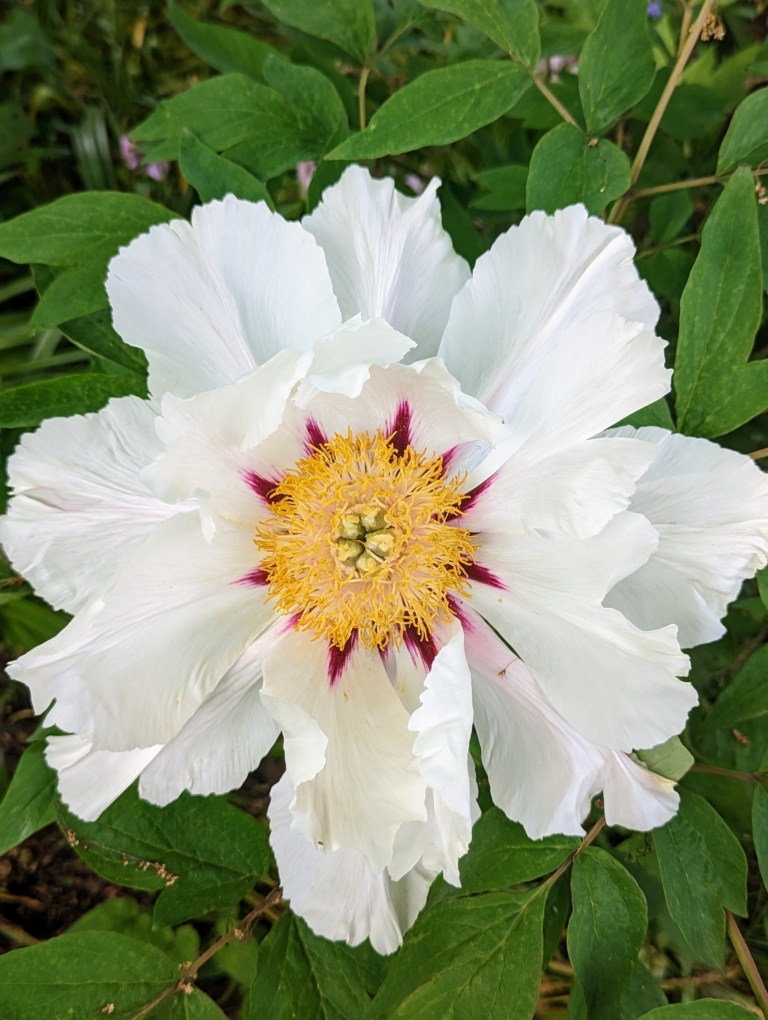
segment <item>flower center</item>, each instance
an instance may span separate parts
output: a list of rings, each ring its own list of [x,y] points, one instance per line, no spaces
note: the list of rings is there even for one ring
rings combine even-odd
[[[428,637],[435,618],[450,619],[448,591],[465,591],[466,568],[474,562],[475,550],[469,531],[447,522],[461,512],[463,478],[444,479],[442,457],[430,458],[409,446],[401,453],[379,433],[373,436],[348,433],[319,444],[310,456],[299,461],[270,492],[270,513],[257,527],[255,543],[264,554],[261,563],[277,608],[285,614],[299,614],[298,628],[312,630],[342,649],[355,631],[366,648],[385,647],[391,639],[399,644],[407,628],[414,628],[421,639]]]

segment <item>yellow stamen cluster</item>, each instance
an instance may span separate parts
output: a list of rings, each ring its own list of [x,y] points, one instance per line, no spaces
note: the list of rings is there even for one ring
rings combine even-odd
[[[319,445],[310,456],[297,462],[270,493],[270,513],[257,527],[255,542],[263,554],[262,562],[277,609],[286,614],[301,614],[297,627],[310,630],[342,649],[355,631],[366,648],[384,647],[391,641],[399,643],[406,629],[413,626],[421,638],[427,637],[436,618],[449,619],[448,591],[464,591],[466,567],[474,561],[475,549],[468,530],[446,523],[461,512],[462,478],[444,479],[442,457],[431,458],[408,447],[401,455],[379,432],[375,436],[347,433]]]

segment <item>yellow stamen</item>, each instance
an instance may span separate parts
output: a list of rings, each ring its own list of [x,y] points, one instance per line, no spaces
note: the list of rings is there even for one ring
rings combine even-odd
[[[442,457],[431,458],[408,447],[401,454],[380,434],[336,435],[294,466],[274,488],[268,516],[257,527],[255,542],[263,554],[262,562],[277,609],[286,614],[301,614],[297,627],[310,630],[343,648],[355,630],[366,648],[384,647],[392,640],[398,645],[407,627],[415,628],[420,637],[427,638],[436,619],[450,619],[448,593],[466,591],[466,567],[474,561],[476,549],[468,531],[447,522],[461,512],[463,478],[444,479]]]

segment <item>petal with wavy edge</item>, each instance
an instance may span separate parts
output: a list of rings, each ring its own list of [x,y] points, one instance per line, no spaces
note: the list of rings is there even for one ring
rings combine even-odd
[[[619,610],[643,630],[658,627],[663,623],[677,623],[679,642],[684,648],[717,640],[726,631],[721,622],[729,603],[738,596],[743,581],[768,563],[768,476],[749,458],[704,439],[689,437],[650,427],[637,430],[627,427],[609,431],[608,436],[632,436],[657,445],[661,453],[639,481],[630,509],[648,518],[659,533],[659,544],[649,561],[612,588],[603,603]]]
[[[205,542],[197,512],[180,514],[159,525],[129,561],[110,590],[77,615],[61,633],[9,665],[9,673],[30,687],[36,711],[43,712],[55,697],[47,722],[90,739],[96,749],[127,750],[168,742],[178,732],[245,649],[268,625],[274,614],[264,602],[264,589],[240,582],[256,565],[256,551],[248,531],[221,534],[210,544]]]
[[[694,687],[675,678],[687,673],[690,664],[677,645],[674,626],[644,633],[618,613],[600,604],[610,586],[645,562],[658,542],[654,529],[641,515],[626,513],[617,515],[599,535],[581,542],[564,535],[529,536],[485,533],[479,556],[480,571],[472,588],[472,604],[522,658],[557,711],[587,739],[602,746],[622,750],[655,746],[683,729],[688,713],[698,699]]]
[[[604,751],[604,766],[602,772],[602,783],[605,815],[607,823],[641,831],[647,831],[666,824],[676,813],[679,806],[679,796],[674,788],[674,782],[654,773],[628,755],[621,752]]]
[[[91,740],[77,735],[49,736],[45,754],[48,765],[58,772],[58,788],[62,799],[76,815],[86,821],[93,821],[128,788],[160,751],[162,745],[125,751],[93,750]]]
[[[374,875],[364,854],[344,848],[325,853],[294,829],[290,806],[295,794],[287,774],[272,790],[268,813],[271,831],[270,838],[278,866],[281,883],[293,909],[304,918],[315,933],[334,940],[343,940],[354,946],[369,938],[374,949],[381,954],[393,953],[400,946],[405,932],[411,925],[426,901],[429,888],[436,874],[418,865],[396,883],[392,880],[386,870]]]
[[[452,300],[471,275],[466,261],[454,252],[449,235],[443,230],[437,190],[441,181],[435,177],[419,197],[410,199],[396,191],[391,177],[376,181],[365,168],[353,166],[346,169],[340,181],[325,191],[321,203],[301,224],[315,237],[324,250],[336,294],[345,320],[361,313],[364,319],[381,317],[418,344],[417,357],[434,356],[448,320]]]
[[[629,439],[592,439],[573,444],[561,452],[536,460],[524,455],[513,455],[494,475],[477,485],[462,518],[462,526],[479,533],[486,531],[514,531],[532,534],[537,530],[562,532],[578,538],[586,538],[599,532],[615,514],[628,508],[637,480],[657,455],[658,449],[652,444]],[[484,470],[482,466],[469,477],[468,486]]]
[[[492,410],[509,418],[537,377],[551,373],[551,354],[558,349],[569,332],[580,339],[582,355],[592,368],[600,362],[590,357],[596,332],[617,328],[611,323],[617,318],[653,329],[660,313],[657,304],[632,263],[635,250],[629,234],[588,215],[583,205],[557,211],[552,217],[536,211],[498,238],[488,253],[477,259],[472,278],[456,297],[439,351],[466,392],[473,394]]]
[[[25,433],[9,462],[9,480],[14,492],[7,515],[0,520],[0,540],[11,562],[52,606],[75,613],[110,584],[119,568],[160,522],[193,505],[171,506],[157,499],[139,479],[139,473],[162,449],[153,428],[156,416],[148,403],[135,397],[113,399],[100,413],[47,419],[37,431]]]
[[[392,687],[378,651],[354,646],[341,653],[307,633],[298,631],[288,634],[265,660],[262,700],[283,730],[287,771],[296,790],[291,808],[299,832],[326,852],[344,847],[364,854],[376,875],[390,862],[397,830],[405,821],[426,819],[424,781],[419,772],[419,760],[413,753],[414,736],[408,729],[408,715]]]
[[[145,350],[150,361],[150,390],[157,398],[167,391],[185,397],[235,381],[285,348],[303,352],[342,323],[322,249],[305,229],[269,211],[265,203],[254,204],[231,196],[193,209],[191,225],[181,219],[154,227],[122,249],[110,263],[106,286],[112,308],[114,327],[126,342]]]

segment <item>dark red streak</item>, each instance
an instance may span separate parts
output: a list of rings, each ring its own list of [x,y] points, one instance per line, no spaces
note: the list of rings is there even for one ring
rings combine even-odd
[[[411,442],[411,432],[412,412],[407,400],[399,404],[393,421],[389,427],[385,430],[385,434],[398,455],[402,457]]]
[[[425,639],[421,638],[414,627],[410,626],[404,631],[404,641],[411,654],[414,659],[418,656],[427,670],[431,669],[438,652],[433,636],[431,634]]]
[[[357,631],[353,631],[347,642],[343,648],[339,648],[334,645],[329,645],[328,652],[328,675],[331,686],[333,686],[341,676],[348,663],[357,644]]]

